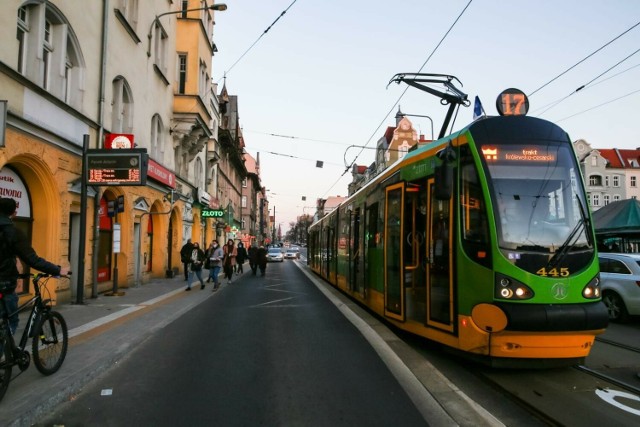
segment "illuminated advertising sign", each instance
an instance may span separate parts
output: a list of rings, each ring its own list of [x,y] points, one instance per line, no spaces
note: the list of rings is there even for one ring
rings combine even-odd
[[[85,177],[87,185],[112,186],[135,186],[146,185],[148,161],[148,156],[145,149],[116,150],[104,149],[87,150],[86,160],[87,164],[87,176]]]
[[[203,208],[201,211],[201,217],[219,218],[223,218],[224,216],[224,210],[222,209],[213,209]]]

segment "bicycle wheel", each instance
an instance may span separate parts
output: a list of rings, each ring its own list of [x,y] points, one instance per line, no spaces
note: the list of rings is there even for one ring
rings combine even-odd
[[[56,372],[61,366],[65,358],[68,346],[68,332],[66,322],[60,313],[53,311],[49,311],[42,314],[35,330],[35,334],[32,341],[32,348],[33,360],[36,367],[43,375],[50,375]]]
[[[7,331],[4,329],[0,329],[0,399],[1,401],[6,392],[8,388],[11,379],[12,367],[11,349],[6,336]]]

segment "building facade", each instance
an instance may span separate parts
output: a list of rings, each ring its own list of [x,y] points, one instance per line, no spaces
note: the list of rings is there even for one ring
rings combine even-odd
[[[215,151],[218,123],[217,98],[211,85],[213,46],[214,2],[196,0],[173,2],[119,0],[81,3],[71,0],[33,1],[7,0],[0,5],[0,88],[7,119],[0,148],[0,196],[17,198],[20,206],[16,224],[27,232],[38,254],[58,264],[72,266],[73,278],[52,283],[51,293],[60,302],[147,282],[150,278],[174,274],[180,266],[179,250],[187,239],[203,243],[215,233],[215,220],[201,217],[201,209],[210,207],[213,167],[208,151]],[[144,148],[149,156],[146,185],[92,185],[83,194],[82,175],[83,150],[106,149]],[[126,136],[127,145],[112,144],[115,136]],[[18,289],[25,297],[30,291],[26,282]],[[117,200],[122,212],[109,212]]]

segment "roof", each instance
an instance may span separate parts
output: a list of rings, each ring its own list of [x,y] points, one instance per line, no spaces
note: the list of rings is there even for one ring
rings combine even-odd
[[[605,234],[609,235],[622,234],[640,234],[640,202],[636,199],[627,199],[610,203],[594,212],[592,214],[596,234],[601,235]]]
[[[609,162],[609,167],[614,168],[640,168],[640,150],[634,149],[598,149],[599,153]]]

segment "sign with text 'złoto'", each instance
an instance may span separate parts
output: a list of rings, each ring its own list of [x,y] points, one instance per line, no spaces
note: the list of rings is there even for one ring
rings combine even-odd
[[[89,149],[87,153],[85,161],[87,162],[87,172],[86,181],[87,185],[114,186],[135,186],[146,185],[148,161],[148,156],[145,149],[132,149],[120,150],[98,149]]]
[[[201,217],[222,218],[224,217],[224,210],[220,209],[213,209],[203,208],[201,211]]]

